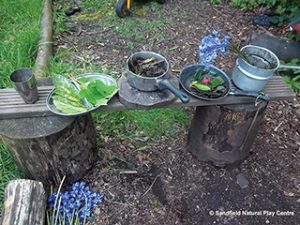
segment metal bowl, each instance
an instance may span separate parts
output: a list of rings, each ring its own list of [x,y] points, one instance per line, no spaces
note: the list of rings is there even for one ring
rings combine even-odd
[[[96,106],[84,112],[71,114],[66,114],[62,112],[57,109],[53,102],[52,97],[54,93],[55,88],[53,88],[47,97],[46,102],[47,108],[52,112],[55,114],[63,116],[70,116],[68,117],[82,115],[90,112],[100,107],[101,106]],[[103,74],[91,73],[84,73],[86,74],[79,75],[75,77],[76,80],[80,80],[80,78],[86,77],[90,77],[95,79],[97,80],[101,80],[104,84],[109,85],[115,85],[117,88],[117,80],[112,77],[108,75]]]

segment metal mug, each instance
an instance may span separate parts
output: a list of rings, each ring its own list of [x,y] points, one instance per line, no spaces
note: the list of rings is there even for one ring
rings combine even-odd
[[[23,99],[25,103],[29,104],[33,104],[34,103],[38,100],[38,96],[37,85],[36,80],[33,74],[31,69],[25,68],[20,69],[16,70],[10,75],[10,79],[15,89],[20,95]]]

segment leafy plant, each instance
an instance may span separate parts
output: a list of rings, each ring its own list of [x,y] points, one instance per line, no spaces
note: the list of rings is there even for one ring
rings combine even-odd
[[[283,77],[285,81],[291,89],[295,92],[299,92],[300,90],[300,75],[298,75],[292,78],[288,76],[285,76]]]
[[[281,25],[295,16],[299,13],[299,1],[297,0],[230,0],[230,1],[233,5],[242,9],[243,10],[250,10],[258,7],[261,6],[274,9],[275,12],[279,14],[279,15],[277,23]],[[210,0],[210,3],[215,4],[219,4],[224,3],[224,0]]]
[[[283,78],[290,88],[295,92],[300,92],[300,70],[293,70],[286,68],[279,68],[277,72],[281,75],[283,75]],[[283,64],[290,65],[300,65],[300,59],[294,59],[287,63],[283,62],[282,62]]]

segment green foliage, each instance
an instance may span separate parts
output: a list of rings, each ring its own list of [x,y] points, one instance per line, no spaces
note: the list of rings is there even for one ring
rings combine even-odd
[[[89,103],[90,103],[94,106],[106,105],[110,98],[111,99],[113,95],[115,95],[117,91],[117,87],[114,85],[105,85],[102,81],[98,80],[94,80],[90,82],[89,83],[86,88],[82,88],[80,91],[79,96],[80,94],[80,98],[86,98]]]
[[[10,87],[11,85],[8,77],[12,71],[18,68],[25,67],[32,67],[34,63],[39,37],[40,16],[42,0],[17,0],[13,1],[9,0],[2,0],[0,10],[0,84],[0,88]],[[3,196],[5,187],[10,180],[21,178],[22,175],[2,141],[0,139],[0,209],[2,206]]]
[[[17,0],[13,1],[9,0],[2,0],[0,10],[0,81],[0,89],[11,85],[8,79],[9,74],[17,68],[26,67],[32,67],[34,64],[39,37],[39,33],[41,5],[42,1],[38,0]]]
[[[112,112],[108,113],[98,112],[93,114],[94,122],[95,120],[97,130],[101,135],[106,136],[113,136],[121,138],[130,138],[138,136],[148,136],[158,138],[162,136],[174,136],[177,131],[178,127],[186,127],[189,121],[188,114],[185,110],[177,108],[175,109],[164,109],[142,110],[135,110],[123,112]]]
[[[218,5],[223,3],[223,0],[210,0],[210,4],[211,3],[215,5]]]
[[[231,3],[235,6],[240,8],[244,10],[250,10],[255,8],[261,6],[274,9],[274,11],[280,15],[278,19],[277,23],[282,24],[286,22],[286,19],[290,19],[297,15],[297,13],[299,13],[300,8],[299,10],[300,5],[299,0],[230,0]],[[209,1],[213,4],[219,4],[224,3],[224,0],[211,0]]]
[[[291,89],[295,92],[299,92],[300,90],[300,74],[292,78],[288,76],[284,76],[284,79],[285,81]]]
[[[4,196],[4,190],[8,182],[14,179],[17,179],[21,177],[22,175],[20,171],[13,160],[10,154],[0,139],[0,210],[1,212],[3,198]]]
[[[295,92],[300,92],[300,70],[293,70],[285,68],[281,68],[277,71],[281,76],[282,74],[283,78],[290,88]],[[282,64],[289,65],[293,65],[291,66],[298,65],[300,66],[300,59],[294,59],[287,63],[282,62],[284,63]]]

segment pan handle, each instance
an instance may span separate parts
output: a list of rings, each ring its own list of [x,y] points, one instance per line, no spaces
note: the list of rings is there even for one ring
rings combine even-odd
[[[262,94],[264,93],[254,92],[249,92],[238,90],[235,89],[235,90],[230,91],[229,94],[232,95],[237,96],[252,97],[256,98],[258,100],[269,101],[270,99],[270,97],[266,95]]]
[[[279,68],[283,68],[296,70],[300,70],[300,66],[296,66],[286,65],[281,64],[277,67]]]
[[[164,79],[158,79],[157,82],[157,87],[161,90],[168,89],[170,91],[177,97],[183,102],[181,103],[188,103],[190,99],[190,97],[189,96],[178,89],[171,83],[168,80]]]

